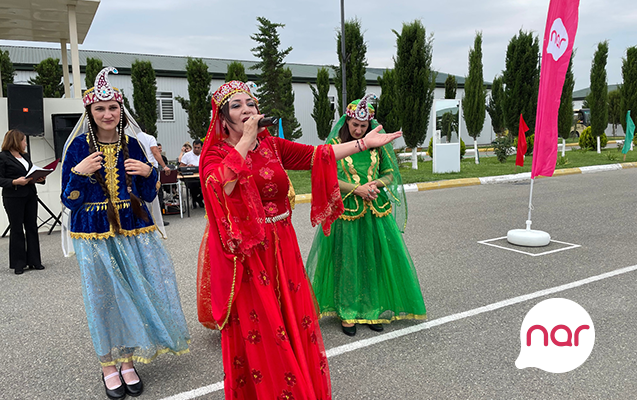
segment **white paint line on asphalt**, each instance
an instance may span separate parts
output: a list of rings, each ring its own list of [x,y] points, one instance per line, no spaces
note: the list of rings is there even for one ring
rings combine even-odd
[[[506,236],[502,237],[480,241],[476,242],[478,243],[502,249],[519,253],[527,255],[534,257],[546,255],[563,251],[576,248],[581,247],[581,245],[573,244],[565,242],[554,240],[550,240],[550,242],[553,242],[567,245],[567,247],[557,249],[536,254],[520,250],[498,245],[489,242],[491,242],[508,238]]]
[[[346,345],[340,346],[330,349],[326,352],[328,358],[333,357],[401,337],[429,329],[438,326],[521,303],[538,298],[554,294],[613,277],[627,273],[637,271],[637,265],[634,265],[566,284],[524,295],[512,298],[467,311],[458,313],[384,334],[368,339],[357,341]],[[186,392],[180,393],[161,400],[188,400],[196,397],[205,395],[216,391],[223,390],[223,381],[214,384]]]

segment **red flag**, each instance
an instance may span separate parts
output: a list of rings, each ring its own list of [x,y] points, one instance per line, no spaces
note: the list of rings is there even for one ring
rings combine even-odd
[[[550,177],[554,173],[557,157],[557,121],[561,94],[572,51],[577,29],[579,0],[553,0],[550,2],[543,44],[541,72],[535,128],[534,152],[531,178],[541,175]]]
[[[524,120],[522,114],[520,114],[519,130],[517,148],[517,152],[516,161],[515,165],[523,167],[524,165],[524,156],[527,150],[527,144],[525,134],[529,129]]]

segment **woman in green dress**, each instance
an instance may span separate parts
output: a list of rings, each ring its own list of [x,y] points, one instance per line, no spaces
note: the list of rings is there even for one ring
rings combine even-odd
[[[321,316],[337,316],[341,319],[343,332],[352,337],[356,332],[356,324],[366,324],[373,330],[379,332],[383,330],[383,325],[397,319],[426,319],[426,311],[416,272],[401,234],[404,230],[407,218],[407,204],[397,161],[391,143],[376,149],[366,149],[364,136],[379,125],[374,118],[374,109],[367,101],[375,95],[369,95],[349,104],[346,112],[332,129],[326,143],[335,144],[355,141],[362,151],[337,162],[339,184],[345,211],[332,225],[331,235],[326,237],[318,228],[307,262],[308,277],[312,283],[320,308]]]

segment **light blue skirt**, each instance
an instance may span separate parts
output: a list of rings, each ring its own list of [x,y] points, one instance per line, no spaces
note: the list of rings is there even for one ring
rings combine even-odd
[[[114,365],[119,362],[134,361],[149,363],[159,354],[170,352],[178,355],[187,353],[190,338],[180,302],[172,260],[162,244],[156,231],[129,237],[119,235],[104,240],[92,239],[72,239],[82,276],[83,294],[89,328],[96,353],[102,366]]]

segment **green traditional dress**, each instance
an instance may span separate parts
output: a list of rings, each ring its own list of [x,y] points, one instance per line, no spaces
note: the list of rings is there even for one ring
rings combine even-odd
[[[308,277],[312,283],[320,308],[321,316],[337,316],[346,323],[386,323],[400,319],[426,319],[426,310],[415,269],[401,234],[406,222],[406,204],[398,167],[392,146],[390,144],[378,149],[373,149],[354,154],[337,162],[339,181],[351,184],[342,186],[356,187],[373,180],[381,181],[385,186],[375,200],[365,200],[354,194],[352,189],[348,194],[341,189],[345,211],[332,225],[331,234],[328,238],[318,228],[307,262]],[[331,133],[328,143],[340,143],[340,139]],[[392,216],[392,205],[396,206],[399,216]],[[340,120],[332,132],[340,129],[344,122]],[[372,127],[377,126],[377,122],[372,120]]]

